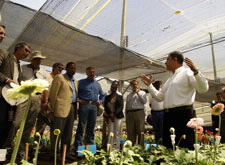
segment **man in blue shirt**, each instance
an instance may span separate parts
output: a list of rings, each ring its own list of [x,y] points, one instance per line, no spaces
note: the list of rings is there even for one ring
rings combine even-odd
[[[87,136],[85,136],[85,143],[89,145],[94,144],[94,130],[96,122],[98,105],[99,106],[104,100],[104,94],[102,89],[100,85],[95,79],[96,73],[95,68],[91,67],[87,67],[86,70],[87,78],[79,81],[78,94],[79,110],[78,115],[79,113],[79,120],[77,129],[76,133],[75,144],[75,150],[77,150],[78,146],[81,146],[83,141],[84,128],[86,127],[86,131],[85,132]]]

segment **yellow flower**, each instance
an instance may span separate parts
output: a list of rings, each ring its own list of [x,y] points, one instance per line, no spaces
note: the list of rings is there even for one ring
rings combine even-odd
[[[60,129],[55,129],[53,133],[55,134],[53,135],[59,135],[61,133]]]
[[[224,104],[220,103],[216,104],[214,107],[213,105],[212,112],[211,110],[212,115],[220,115],[224,110]]]
[[[21,85],[13,84],[11,84],[12,88],[7,91],[7,95],[11,98],[21,99],[22,98],[28,98],[29,94],[34,95],[37,93],[41,93],[45,90],[48,89],[49,84],[48,81],[40,79],[37,79],[33,80],[21,81]]]
[[[185,134],[181,137],[184,139],[186,139],[186,135]]]
[[[41,137],[40,133],[38,132],[37,131],[35,135],[39,137]]]

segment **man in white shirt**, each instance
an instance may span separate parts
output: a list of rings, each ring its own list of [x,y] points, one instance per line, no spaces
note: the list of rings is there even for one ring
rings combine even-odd
[[[142,80],[147,86],[148,84],[148,89],[152,96],[156,98],[159,101],[164,101],[165,114],[164,115],[163,141],[164,146],[172,148],[169,129],[174,126],[176,133],[176,142],[178,142],[181,137],[185,134],[187,138],[180,143],[180,147],[185,147],[191,149],[193,149],[194,138],[194,134],[193,129],[187,127],[186,125],[189,120],[193,117],[193,105],[195,98],[196,90],[201,93],[207,92],[209,87],[208,82],[192,61],[188,58],[184,58],[181,52],[174,51],[169,54],[167,58],[166,63],[167,70],[173,72],[173,74],[166,82],[159,91],[155,89],[151,83],[154,81],[151,76],[149,77],[143,75]],[[184,60],[189,68],[186,68],[182,65]]]
[[[144,145],[144,137],[145,117],[145,111],[144,113],[145,106],[144,106],[147,102],[147,97],[145,92],[141,90],[140,91],[139,82],[136,80],[131,81],[131,83],[133,91],[129,94],[128,95],[126,101],[126,109],[125,107],[126,113],[126,123],[128,139],[132,141],[133,145],[135,145],[137,140],[139,145]]]

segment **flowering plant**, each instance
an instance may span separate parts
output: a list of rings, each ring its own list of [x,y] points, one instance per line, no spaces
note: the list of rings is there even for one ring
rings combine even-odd
[[[7,93],[8,97],[13,98],[19,99],[24,98],[28,98],[30,94],[32,96],[36,94],[37,93],[42,93],[42,91],[47,90],[49,85],[48,81],[40,79],[36,79],[34,80],[21,81],[21,85],[18,85],[13,83],[9,84],[13,87],[10,89],[8,89]]]
[[[213,105],[212,112],[211,110],[212,115],[216,115],[219,116],[219,124],[218,133],[220,136],[221,124],[221,114],[224,110],[224,104],[219,103],[217,104],[214,106]]]
[[[21,82],[21,85],[18,85],[11,83],[12,89],[9,89],[7,92],[8,97],[10,98],[14,98],[18,99],[23,98],[28,98],[28,102],[26,108],[23,118],[23,119],[20,126],[20,130],[17,137],[16,136],[16,141],[15,146],[13,150],[12,156],[10,162],[11,165],[15,164],[15,162],[17,154],[22,136],[28,113],[30,108],[31,100],[31,96],[37,94],[35,93],[40,93],[48,88],[49,84],[46,80],[36,79],[32,81],[30,80]]]
[[[175,136],[176,138],[175,131],[175,130],[172,126],[169,131],[170,131],[171,135],[170,135],[173,148],[174,151],[175,149]]]
[[[192,118],[187,124],[188,127],[196,129],[197,127],[203,125],[204,121],[202,118]]]
[[[200,146],[198,143],[198,132],[200,129],[198,131],[198,129],[202,124],[203,126],[204,120],[201,118],[192,118],[187,124],[188,127],[196,129],[195,130],[195,145],[194,143],[195,152],[196,164],[198,164],[198,153]]]
[[[219,103],[214,106],[213,107],[211,113],[213,115],[220,115],[224,110],[224,104],[220,103]]]

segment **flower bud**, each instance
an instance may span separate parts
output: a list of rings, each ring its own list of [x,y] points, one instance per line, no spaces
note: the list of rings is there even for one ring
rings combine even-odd
[[[130,140],[126,140],[125,144],[124,142],[124,147],[131,147],[132,146],[132,142]]]
[[[172,126],[169,131],[170,131],[171,134],[175,134],[175,130]]]
[[[60,129],[55,129],[53,133],[55,134],[53,135],[59,135],[61,133]]]

